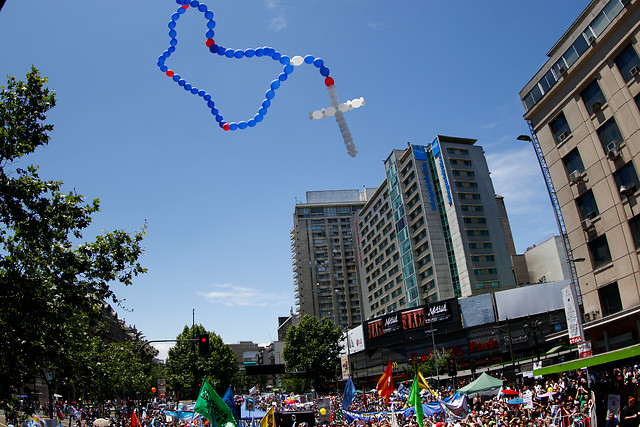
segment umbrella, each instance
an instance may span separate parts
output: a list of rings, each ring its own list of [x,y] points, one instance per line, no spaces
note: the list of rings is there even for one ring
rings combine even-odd
[[[518,391],[509,389],[504,389],[506,390],[502,390],[502,394],[509,395],[518,395],[519,393]]]
[[[101,418],[99,418],[93,421],[93,425],[97,427],[108,427],[111,423],[111,421],[107,419]]]
[[[538,397],[541,398],[550,397],[555,395],[559,392],[550,392],[543,394]]]
[[[61,398],[64,396],[57,394],[52,395],[57,398]]]

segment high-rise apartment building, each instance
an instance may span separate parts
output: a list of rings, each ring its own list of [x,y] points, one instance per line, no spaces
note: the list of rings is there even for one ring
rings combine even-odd
[[[555,190],[557,204],[574,259],[586,261],[575,263],[584,308],[585,332],[589,335],[595,352],[608,350],[639,342],[640,298],[640,209],[638,201],[640,154],[640,9],[638,0],[593,0],[548,53],[549,59],[520,93],[526,112],[524,116],[530,125],[534,146],[542,156]]]
[[[294,215],[294,226],[291,232],[295,295],[298,314],[302,316],[306,314],[319,318],[330,318],[338,327],[352,327],[362,323],[362,300],[358,277],[359,273],[356,256],[357,247],[355,218],[366,202],[368,194],[374,191],[365,189],[363,193],[357,190],[312,191],[306,192],[306,203],[296,203]]]
[[[364,313],[367,318],[406,308],[455,297],[464,297],[498,290],[514,286],[515,280],[501,215],[482,148],[474,144],[476,140],[438,135],[428,146],[410,145],[406,150],[394,150],[385,162],[386,179],[362,209],[358,223],[358,248],[360,274],[364,295]]]

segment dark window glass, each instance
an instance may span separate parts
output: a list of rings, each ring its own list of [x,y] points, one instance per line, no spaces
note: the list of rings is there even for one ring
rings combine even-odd
[[[618,286],[617,282],[615,282],[598,289],[598,293],[600,301],[603,316],[607,316],[623,310]]]
[[[578,55],[582,55],[587,49],[589,45],[583,36],[579,36],[574,43],[573,46],[576,50]]]
[[[636,104],[639,109],[640,109],[640,94],[639,94],[634,97],[634,99]]]
[[[553,120],[550,124],[551,129],[557,142],[562,142],[571,132],[567,121],[563,113],[559,113],[561,114]]]
[[[634,242],[636,249],[640,249],[640,215],[637,215],[628,222]]]
[[[584,166],[577,148],[570,152],[563,158],[563,162],[565,166],[566,171],[569,176],[573,171],[577,171],[581,173],[585,171]]]
[[[598,83],[595,79],[594,81],[581,92],[581,97],[587,109],[591,115],[599,111],[600,109],[606,102],[605,98]]]
[[[625,81],[628,82],[634,77],[634,71],[636,71],[640,65],[640,59],[637,54],[633,47],[630,44],[615,60],[616,65],[618,68]]]
[[[599,214],[597,205],[592,190],[588,190],[588,191],[576,199],[576,203],[582,220],[589,218],[594,218]]]
[[[622,136],[616,122],[614,118],[611,118],[601,126],[597,129],[597,133],[605,153],[607,153],[614,148],[616,148],[623,140]]]
[[[602,235],[588,243],[589,250],[591,257],[593,268],[598,268],[609,263],[612,260],[607,241],[606,235]]]
[[[619,190],[623,195],[627,196],[626,192],[629,191],[631,195],[640,185],[636,171],[632,161],[630,161],[619,169],[613,173],[613,175]]]

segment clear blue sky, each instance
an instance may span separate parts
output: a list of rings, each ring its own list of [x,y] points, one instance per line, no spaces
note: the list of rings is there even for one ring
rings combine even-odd
[[[157,57],[169,46],[168,21],[178,7],[174,0],[101,1],[8,0],[0,14],[0,72],[21,77],[35,64],[58,94],[58,104],[48,117],[55,126],[52,143],[25,162],[39,164],[42,177],[60,180],[88,198],[100,198],[101,208],[88,235],[121,227],[133,232],[149,222],[142,263],[150,270],[129,288],[115,287],[128,309],[117,312],[152,340],[174,338],[193,318],[229,343],[245,340],[263,343],[276,339],[277,317],[287,315],[294,301],[290,236],[295,199],[305,200],[305,191],[378,187],[384,179],[383,161],[393,149],[430,142],[436,134],[475,138],[484,147],[497,194],[504,194],[518,252],[558,231],[532,146],[514,139],[528,131],[518,93],[545,61],[546,53],[587,5],[588,1],[478,1],[440,2],[420,0],[289,0],[241,1],[219,0],[205,2],[214,13],[216,43],[238,49],[271,46],[290,57],[310,54],[325,60],[342,101],[364,96],[367,106],[345,114],[359,154],[349,158],[334,119],[310,121],[307,113],[330,104],[319,70],[310,65],[299,66],[277,92],[264,121],[251,130],[222,132],[201,99],[184,91],[156,68]],[[231,60],[210,53],[205,45],[206,19],[191,8],[177,23],[179,45],[167,65],[198,87],[208,91],[228,121],[248,120],[255,114],[271,81],[282,71],[282,65],[266,58]]]

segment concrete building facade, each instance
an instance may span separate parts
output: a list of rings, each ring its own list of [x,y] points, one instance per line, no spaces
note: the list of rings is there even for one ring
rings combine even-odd
[[[526,112],[524,116],[531,126],[534,148],[537,141],[552,180],[574,259],[585,258],[585,262],[576,263],[584,311],[585,331],[592,341],[594,352],[610,350],[640,341],[638,312],[640,307],[640,209],[638,201],[640,154],[640,8],[636,0],[593,0],[548,53],[549,59],[520,93]]]
[[[356,190],[310,191],[306,193],[306,203],[296,203],[294,215],[294,226],[291,232],[295,295],[298,316],[308,315],[319,318],[329,318],[339,327],[352,327],[362,323],[362,296],[358,280],[359,270],[357,262],[356,223],[355,218],[366,202],[368,194],[372,194],[373,190],[366,189],[362,192]]]
[[[364,313],[367,318],[436,301],[485,293],[515,286],[515,282],[507,240],[482,147],[475,145],[476,140],[438,135],[430,145],[410,145],[406,150],[394,150],[385,161],[386,178],[361,211],[358,220],[358,251],[361,282],[365,296]]]

